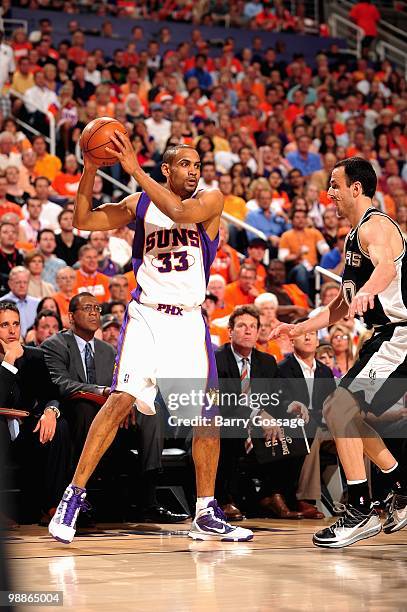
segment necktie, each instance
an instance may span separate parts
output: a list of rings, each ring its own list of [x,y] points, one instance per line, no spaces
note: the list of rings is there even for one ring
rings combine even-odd
[[[240,379],[241,377],[241,390],[242,394],[247,395],[249,394],[250,388],[250,383],[249,368],[248,366],[249,362],[247,358],[243,358],[242,361],[242,369]]]
[[[85,358],[86,372],[87,382],[90,384],[96,384],[96,374],[94,358],[91,347],[90,343],[86,343],[85,350]]]

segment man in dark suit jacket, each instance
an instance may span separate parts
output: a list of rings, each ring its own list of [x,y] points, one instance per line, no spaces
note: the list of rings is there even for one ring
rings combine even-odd
[[[300,458],[298,465],[299,469],[296,480],[299,484],[297,492],[298,509],[304,514],[304,518],[317,519],[323,518],[323,514],[318,511],[314,504],[316,499],[320,499],[320,484],[319,451],[320,445],[325,439],[324,433],[326,429],[322,421],[322,409],[325,399],[336,390],[335,380],[332,372],[329,367],[314,358],[318,344],[318,337],[316,332],[310,332],[293,340],[293,352],[278,364],[279,376],[285,379],[283,386],[287,404],[293,401],[305,405],[311,418],[305,428],[310,443],[313,438],[310,455]],[[308,319],[305,318],[295,321],[300,322]],[[319,495],[313,491],[319,491]]]
[[[260,322],[259,311],[252,305],[237,307],[229,319],[231,343],[226,344],[216,351],[215,355],[219,377],[220,403],[220,412],[223,419],[251,419],[257,411],[240,403],[230,403],[224,398],[242,396],[244,392],[246,373],[248,390],[252,394],[263,393],[270,397],[277,394],[278,388],[276,379],[278,370],[274,357],[255,349]],[[223,427],[221,437],[221,448],[217,479],[217,496],[227,517],[234,520],[242,519],[242,515],[233,500],[233,495],[236,489],[237,465],[240,457],[246,455],[245,444],[248,437],[247,429],[242,425]],[[280,503],[275,506],[280,515],[285,514],[285,518],[301,518],[298,512],[291,512],[284,504]],[[269,418],[275,414],[276,407],[271,405],[258,412],[261,417]],[[264,427],[264,436],[273,438],[276,434],[275,428]],[[267,471],[271,471],[268,465]]]
[[[70,454],[69,434],[66,421],[59,417],[58,389],[52,382],[45,364],[43,353],[37,348],[22,346],[19,341],[20,333],[20,315],[17,307],[14,303],[0,302],[0,407],[26,410],[31,414],[20,422],[0,416],[0,461],[3,466],[8,452],[12,449],[16,460],[21,469],[21,486],[23,498],[20,515],[23,520],[35,519],[38,512],[54,507],[65,487],[71,461]],[[34,508],[34,502],[38,502],[38,507]],[[14,445],[10,442],[15,439]]]
[[[66,418],[70,428],[73,445],[75,466],[78,461],[91,425],[102,404],[93,400],[91,396],[78,397],[78,392],[97,394],[103,404],[103,398],[109,395],[116,353],[111,345],[94,337],[100,326],[101,308],[96,298],[90,293],[82,292],[71,299],[69,306],[69,314],[71,329],[60,332],[48,339],[41,345],[52,380],[58,387],[61,401],[61,412]],[[143,481],[141,485],[144,491],[144,518],[158,522],[178,522],[184,520],[189,516],[175,514],[158,505],[155,495],[155,487],[156,473],[162,468],[161,460],[163,445],[163,437],[159,417],[146,416],[139,413],[133,415],[133,424],[137,423]],[[120,437],[105,457],[105,467],[112,455],[117,455],[127,443],[122,443],[124,436],[129,441],[124,431],[119,431]]]

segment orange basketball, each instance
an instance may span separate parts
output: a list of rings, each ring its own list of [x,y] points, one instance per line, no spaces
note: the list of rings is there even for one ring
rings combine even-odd
[[[111,140],[111,135],[114,135],[114,131],[118,130],[127,135],[127,131],[124,125],[115,119],[108,117],[101,117],[94,120],[87,124],[82,133],[80,140],[80,145],[82,150],[91,160],[91,161],[99,166],[109,166],[119,162],[116,158],[110,155],[105,149],[106,146],[116,150],[115,143]]]

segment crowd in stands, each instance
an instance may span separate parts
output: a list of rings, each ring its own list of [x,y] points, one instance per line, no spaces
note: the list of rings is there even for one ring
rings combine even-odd
[[[343,243],[350,226],[345,219],[339,219],[327,196],[330,173],[336,162],[355,155],[371,161],[379,179],[374,205],[397,221],[407,238],[407,133],[407,94],[405,78],[389,63],[368,55],[361,60],[342,54],[336,46],[321,49],[311,66],[300,53],[284,62],[279,48],[268,47],[254,33],[251,47],[240,48],[234,38],[226,36],[221,55],[213,57],[199,27],[193,29],[189,41],[172,41],[171,26],[161,28],[156,39],[145,40],[142,25],[134,26],[130,40],[107,57],[103,49],[87,50],[87,36],[73,17],[64,40],[55,45],[51,20],[43,18],[33,34],[17,28],[7,42],[0,32],[1,67],[0,72],[0,299],[18,305],[23,342],[38,346],[62,329],[72,327],[77,294],[95,298],[85,305],[96,321],[93,335],[116,349],[126,306],[135,283],[131,267],[133,231],[127,227],[109,232],[83,232],[73,228],[73,207],[81,172],[75,153],[82,129],[92,118],[112,116],[125,124],[142,168],[157,180],[163,180],[160,164],[165,148],[174,144],[194,144],[203,162],[199,188],[218,187],[224,195],[224,212],[251,227],[247,229],[222,219],[219,244],[203,306],[215,347],[230,341],[229,317],[237,306],[251,307],[242,314],[256,318],[260,332],[252,346],[281,362],[294,350],[287,338],[270,342],[270,333],[280,321],[289,322],[315,314],[317,306],[327,304],[338,292],[338,282],[324,282],[320,296],[315,289],[315,265],[340,276],[344,266]],[[84,3],[98,14],[124,15],[134,8],[142,18],[167,18],[211,24],[217,15],[230,14],[234,25],[302,32],[301,2],[297,6],[297,15],[289,15],[281,2],[211,2],[156,2],[147,16],[145,2]],[[347,372],[367,331],[361,322],[346,319],[319,334],[320,346],[312,349],[338,379]],[[125,193],[97,175],[93,195],[93,207],[121,199]],[[47,111],[54,115],[57,128],[57,152],[51,155],[46,137],[22,129],[16,118],[48,135]],[[41,6],[75,14],[77,2],[40,2]],[[134,183],[117,164],[107,170],[112,177],[134,189]],[[38,2],[27,0],[19,5],[36,9]],[[105,32],[114,33],[114,20],[105,23]]]

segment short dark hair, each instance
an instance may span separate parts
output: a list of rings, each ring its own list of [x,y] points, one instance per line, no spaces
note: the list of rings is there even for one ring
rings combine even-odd
[[[34,328],[37,329],[39,323],[42,318],[49,317],[54,317],[58,324],[58,328],[60,332],[63,329],[62,322],[57,312],[54,311],[49,309],[44,309],[46,310],[41,310],[37,315],[34,322]]]
[[[256,319],[257,323],[257,328],[261,327],[260,326],[260,315],[259,311],[256,306],[252,305],[242,305],[244,306],[239,306],[235,308],[231,315],[230,314],[228,325],[229,329],[233,330],[234,328],[235,322],[238,317],[246,314],[251,316]]]
[[[73,214],[73,211],[69,209],[63,208],[65,209],[62,209],[60,213],[59,213],[57,217],[58,222],[59,224],[61,219],[66,213]]]
[[[172,146],[166,149],[163,156],[163,163],[165,163],[171,166],[173,162],[180,150],[189,149],[196,150],[193,146],[189,145],[181,144],[173,146]]]
[[[14,302],[9,301],[5,300],[7,301],[0,301],[0,312],[3,312],[9,310],[14,312],[18,315],[20,321],[20,314],[19,310],[17,306]]]
[[[68,311],[72,313],[76,311],[78,307],[81,297],[95,297],[94,295],[89,292],[81,292],[81,293],[74,295],[69,302]]]
[[[36,187],[39,180],[43,180],[47,181],[48,185],[51,185],[51,182],[47,177],[43,176],[39,176],[35,178],[33,182],[34,186],[35,187]],[[46,142],[44,138],[41,136],[36,136],[33,140],[33,144],[35,140],[39,139],[39,138],[44,140],[44,142]]]
[[[361,183],[362,189],[362,193],[371,199],[375,195],[377,184],[377,177],[374,168],[370,162],[360,157],[351,157],[335,163],[334,169],[335,168],[343,167],[345,173],[347,186],[349,187],[357,181]]]
[[[55,232],[52,230],[48,228],[43,228],[45,229],[40,230],[37,235],[37,242],[39,243],[41,238],[43,234],[50,233],[55,237]]]

